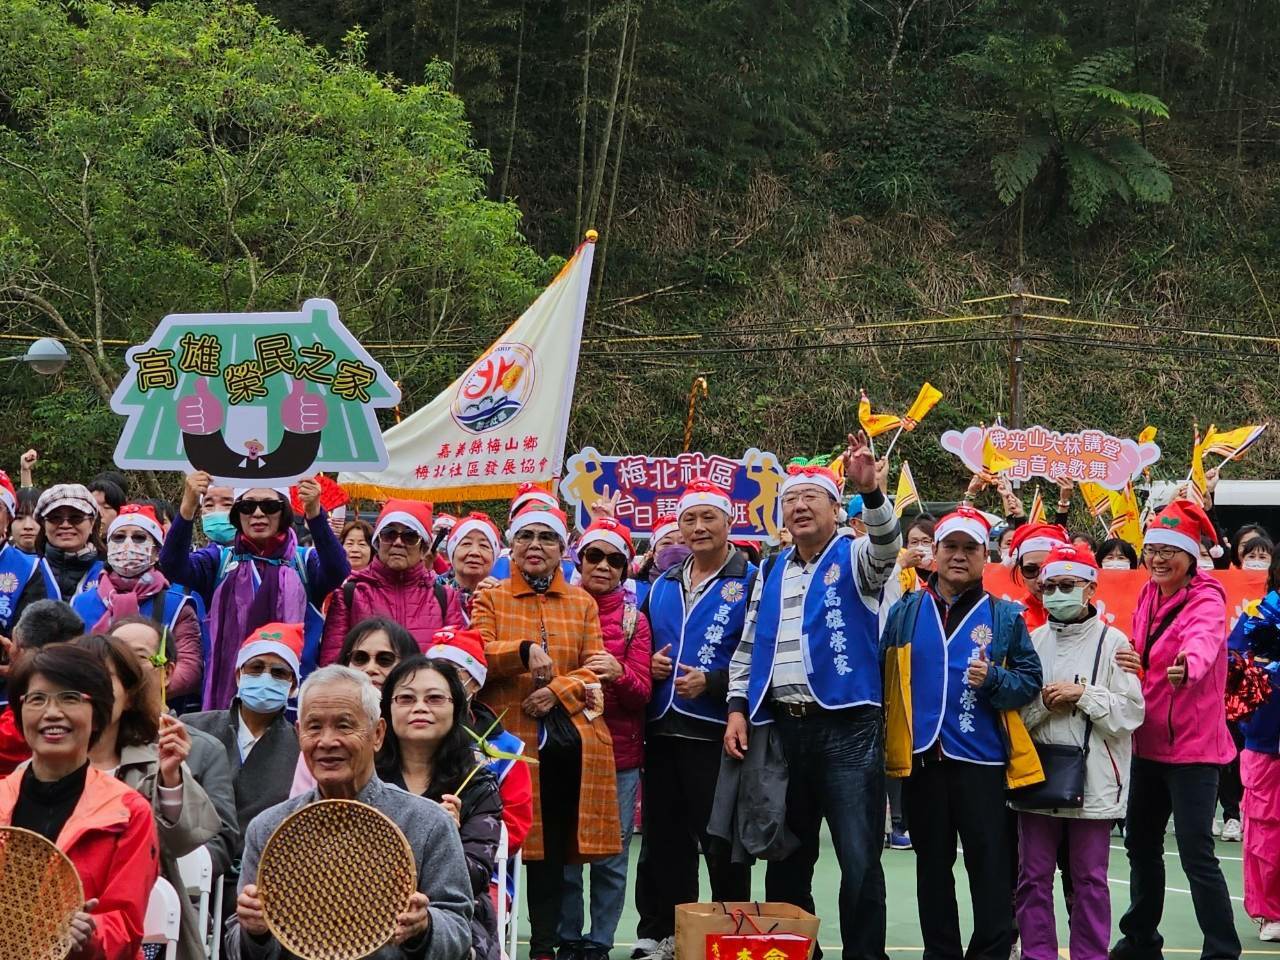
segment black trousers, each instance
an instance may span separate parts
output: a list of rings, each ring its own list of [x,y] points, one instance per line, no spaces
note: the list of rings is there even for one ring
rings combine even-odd
[[[732,864],[727,844],[706,834],[723,750],[723,743],[660,735],[647,740],[642,788],[643,833],[636,880],[637,933],[639,938],[661,940],[674,934],[675,905],[699,900],[698,858],[700,848],[710,876],[711,900],[742,901],[750,899],[750,867],[744,864]]]
[[[559,747],[549,744],[539,752],[539,797],[544,855],[542,861],[526,861],[526,899],[530,925],[530,957],[554,952],[560,943],[558,931],[564,882],[564,868],[576,836],[581,775],[581,746]]]
[[[1229,892],[1216,855],[1212,824],[1217,800],[1219,767],[1209,764],[1169,764],[1132,758],[1125,842],[1131,871],[1130,906],[1118,923],[1122,937],[1112,950],[1112,960],[1161,960],[1163,939],[1158,930],[1163,913],[1165,893],[1164,843],[1166,827],[1172,814],[1180,862],[1188,881],[1197,922],[1203,934],[1202,957],[1206,960],[1233,960],[1241,955],[1241,946],[1235,927]]]
[[[1237,751],[1236,758],[1221,767],[1218,798],[1222,808],[1224,821],[1241,819],[1240,807],[1243,796],[1243,787],[1241,782],[1239,752],[1244,746],[1244,736],[1237,722],[1229,722],[1228,727]]]
[[[904,804],[910,823],[916,866],[918,909],[924,945],[924,960],[1009,960],[1013,933],[1013,892],[1010,873],[1012,839],[1009,834],[1005,806],[1005,767],[987,766],[946,759],[919,760],[904,784]],[[967,949],[962,946],[953,873],[958,839],[962,845],[975,925]]]

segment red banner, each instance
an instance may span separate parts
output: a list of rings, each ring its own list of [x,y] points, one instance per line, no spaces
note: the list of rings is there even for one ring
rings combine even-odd
[[[1135,570],[1100,570],[1098,591],[1095,602],[1109,623],[1131,636],[1133,614],[1139,592],[1148,579],[1148,573],[1141,568]],[[1210,573],[1224,586],[1227,597],[1227,626],[1228,632],[1243,612],[1245,603],[1261,598],[1266,592],[1267,571],[1245,571],[1233,568]],[[1020,601],[1026,594],[1026,588],[1012,579],[1013,570],[1000,564],[988,563],[984,576],[984,586],[993,596]]]

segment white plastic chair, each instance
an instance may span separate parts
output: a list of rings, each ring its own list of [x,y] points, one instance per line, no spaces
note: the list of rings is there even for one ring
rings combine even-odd
[[[143,943],[166,944],[164,955],[167,960],[175,960],[180,928],[181,909],[179,895],[168,881],[161,876],[156,882],[151,892],[145,917]]]
[[[504,951],[507,960],[516,960],[518,953],[519,902],[521,888],[520,875],[521,857],[518,851],[512,859],[509,854],[509,839],[505,822],[500,827],[500,839],[496,857],[497,881],[498,930],[503,943]],[[507,907],[507,880],[509,873],[512,878],[512,896],[510,912]]]
[[[187,895],[196,900],[198,915],[198,928],[201,933],[205,955],[212,960],[217,960],[221,945],[220,926],[222,911],[223,885],[213,874],[212,859],[207,847],[202,846],[186,856],[179,859],[177,863]],[[211,928],[209,911],[212,905],[213,923]]]

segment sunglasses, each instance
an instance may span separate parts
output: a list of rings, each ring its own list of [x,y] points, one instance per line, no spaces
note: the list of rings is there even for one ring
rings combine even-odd
[[[363,650],[357,650],[350,655],[349,662],[351,666],[364,668],[372,659],[380,667],[384,669],[391,669],[396,665],[399,659],[396,653],[389,651],[381,651],[372,655],[368,652]]]
[[[407,547],[411,547],[421,543],[422,537],[418,532],[407,529],[394,528],[382,530],[377,537],[380,543],[391,544],[398,541]]]
[[[69,511],[49,514],[45,518],[45,522],[56,527],[65,525],[76,526],[87,522],[92,519],[91,515],[86,514],[76,511]]]
[[[1041,564],[1024,564],[1019,567],[1020,572],[1025,579],[1030,580],[1038,578],[1041,568]]]
[[[273,680],[293,683],[294,675],[290,668],[279,664],[268,667],[266,663],[260,660],[251,660],[241,668],[243,674],[254,677],[260,676],[265,672],[269,674]]]
[[[583,563],[595,566],[606,561],[610,567],[616,570],[625,570],[627,560],[624,554],[616,552],[609,553],[594,547],[589,547],[582,552]]]
[[[252,515],[259,511],[265,516],[272,516],[282,513],[285,505],[283,501],[278,499],[267,500],[251,499],[244,499],[237,502],[233,508],[233,512],[240,514]]]
[[[1050,596],[1060,591],[1066,593],[1085,585],[1083,581],[1074,581],[1070,582],[1054,582],[1044,584],[1041,588],[1043,595]]]
[[[109,542],[118,544],[128,542],[141,545],[151,543],[152,539],[151,535],[139,530],[128,534],[124,531],[118,531],[110,536]]]
[[[551,531],[545,531],[537,532],[529,530],[522,530],[515,535],[514,542],[525,544],[529,544],[535,541],[544,545],[553,545],[561,542],[559,535]]]

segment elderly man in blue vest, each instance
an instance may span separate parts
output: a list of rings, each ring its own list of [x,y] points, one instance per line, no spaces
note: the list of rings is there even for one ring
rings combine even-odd
[[[828,821],[841,871],[839,898],[842,950],[845,960],[884,960],[886,927],[885,884],[880,862],[884,829],[885,784],[878,613],[882,586],[892,574],[901,542],[900,526],[885,495],[865,435],[853,436],[844,455],[845,475],[862,498],[866,537],[857,537],[840,523],[840,485],[834,473],[826,467],[796,467],[781,488],[783,519],[794,546],[780,554],[756,583],[747,620],[730,668],[729,716],[723,745],[730,756],[741,759],[749,746],[749,726],[774,722],[788,766],[785,822],[802,844],[792,856],[767,864],[766,899],[787,902],[813,912],[812,880],[822,818]]]
[[[740,638],[756,568],[728,541],[734,509],[728,493],[706,480],[695,481],[688,486],[676,505],[680,532],[693,555],[669,569],[652,586],[644,606],[652,627],[654,653],[651,662],[653,682],[646,733],[643,793],[644,828],[636,882],[636,904],[639,915],[635,956],[671,957],[675,905],[699,900],[698,863],[699,849],[706,861],[713,901],[750,900],[750,871],[748,865],[732,863],[729,846],[706,831],[717,786],[725,721],[730,658]]]
[[[1008,960],[1013,940],[1011,855],[1014,842],[1005,813],[1005,789],[1031,785],[1044,779],[1039,760],[1017,710],[1041,693],[1042,669],[1018,604],[994,598],[984,590],[983,578],[990,527],[982,513],[964,505],[938,521],[934,532],[936,569],[922,589],[910,593],[891,608],[883,633],[887,773],[904,780],[903,797],[916,856],[917,896],[925,960]],[[953,872],[958,842],[962,845],[972,902],[973,932],[966,946],[962,944]]]

